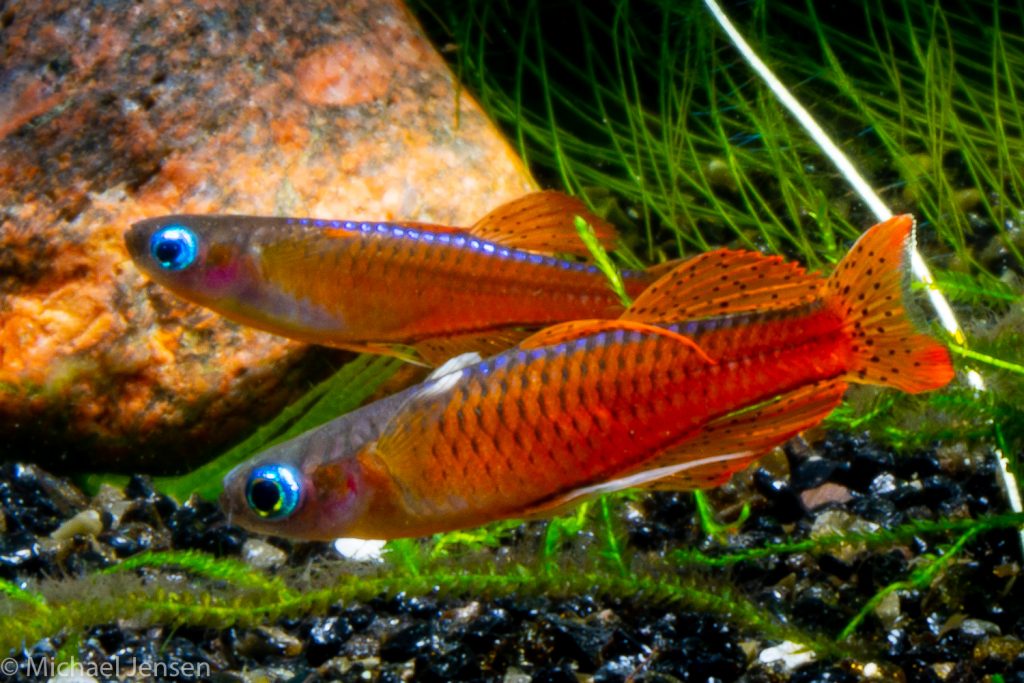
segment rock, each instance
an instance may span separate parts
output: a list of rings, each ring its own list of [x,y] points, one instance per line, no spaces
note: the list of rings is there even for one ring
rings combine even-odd
[[[396,633],[381,644],[380,653],[381,659],[386,662],[404,662],[414,658],[419,654],[432,652],[434,642],[434,638],[429,624],[423,623],[416,623]]]
[[[95,536],[99,534],[103,529],[103,525],[99,513],[95,510],[89,509],[81,512],[66,521],[50,534],[50,537],[55,540],[64,540],[72,538],[76,535]]]
[[[827,482],[814,488],[803,491],[800,495],[801,502],[805,509],[812,511],[827,504],[843,504],[851,500],[852,496],[848,488],[844,486],[830,482]]]
[[[465,225],[533,186],[525,170],[466,93],[457,94],[451,73],[397,0],[245,4],[216,0],[199,5],[147,0],[141,3],[53,1],[20,5],[0,22],[0,288],[0,437],[6,458],[33,459],[68,468],[175,471],[203,461],[303,391],[325,360],[299,344],[231,324],[146,282],[127,258],[121,235],[134,220],[177,212],[222,212],[422,220]]]
[[[261,539],[249,538],[242,545],[242,557],[248,564],[258,569],[271,569],[283,565],[287,559],[287,553]]]

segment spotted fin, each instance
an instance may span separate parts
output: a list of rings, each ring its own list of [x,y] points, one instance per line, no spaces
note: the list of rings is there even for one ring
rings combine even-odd
[[[828,281],[825,289],[828,305],[839,314],[851,338],[852,361],[848,381],[893,387],[909,393],[933,390],[946,385],[955,375],[948,350],[932,337],[919,331],[906,310],[905,299],[909,292],[910,266],[914,248],[914,221],[910,215],[894,216],[874,226],[864,233],[838,265]]]
[[[637,322],[621,320],[584,320],[562,323],[546,328],[527,338],[519,346],[524,349],[530,349],[557,344],[605,332],[637,332],[645,334],[661,336],[682,343],[696,352],[701,359],[710,364],[716,364],[700,347],[697,343],[690,338],[667,329]]]
[[[701,254],[678,265],[643,291],[620,319],[652,323],[669,323],[689,319],[752,311],[770,311],[810,303],[820,297],[824,279],[816,274],[809,274],[799,265],[756,252],[721,249]]]

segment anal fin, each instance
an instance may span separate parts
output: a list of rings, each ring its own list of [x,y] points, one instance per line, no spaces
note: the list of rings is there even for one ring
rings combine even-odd
[[[529,517],[550,515],[587,497],[629,488],[644,488],[650,490],[690,490],[714,488],[724,483],[734,474],[768,451],[823,420],[841,401],[847,385],[842,380],[834,379],[809,385],[781,395],[773,399],[713,420],[698,430],[686,434],[676,446],[672,446],[644,465],[619,477],[570,490],[518,512],[517,516]]]
[[[649,464],[653,469],[669,467],[674,463],[689,462],[691,466],[669,476],[653,481],[644,488],[659,490],[689,490],[713,488],[726,482],[734,473],[743,469],[759,457],[805,430],[819,423],[840,404],[848,384],[838,378],[809,385],[781,395],[773,399],[719,418],[706,424],[696,437],[666,451]]]

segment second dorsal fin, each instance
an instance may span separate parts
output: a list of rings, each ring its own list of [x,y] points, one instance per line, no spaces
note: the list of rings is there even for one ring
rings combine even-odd
[[[617,233],[611,224],[592,213],[580,199],[555,191],[542,191],[529,194],[497,207],[467,230],[478,237],[509,247],[548,254],[561,253],[588,256],[589,251],[577,234],[575,226],[575,216],[580,215],[590,224],[603,247],[612,249],[617,238]]]
[[[647,288],[634,302],[621,319],[657,323],[676,322],[680,320],[751,311],[770,311],[811,302],[820,297],[824,279],[816,274],[808,274],[800,265],[783,261],[779,256],[767,256],[758,252],[721,249],[702,254],[680,264]]]

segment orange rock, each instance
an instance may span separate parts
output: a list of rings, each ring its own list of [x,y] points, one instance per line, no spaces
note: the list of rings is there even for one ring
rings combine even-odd
[[[398,2],[373,0],[243,3],[220,0],[185,5],[159,1],[81,4],[67,0],[24,4],[0,30],[0,322],[0,442],[8,445],[2,457],[66,463],[67,467],[175,472],[213,455],[309,386],[310,373],[323,372],[326,353],[223,321],[144,280],[125,254],[121,234],[134,220],[172,212],[225,212],[366,219],[391,218],[469,224],[492,208],[534,187],[521,164],[465,92],[457,100],[452,75]]]

